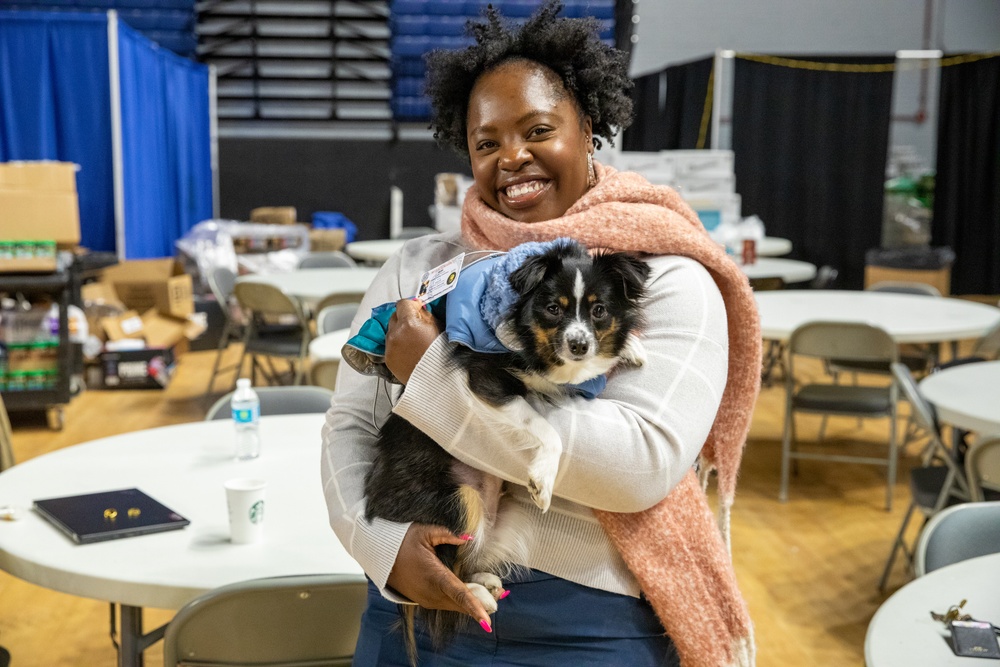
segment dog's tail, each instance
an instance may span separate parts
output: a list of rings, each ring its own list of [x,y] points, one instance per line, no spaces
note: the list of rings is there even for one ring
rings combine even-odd
[[[447,545],[438,548],[438,554],[442,561],[461,578],[465,569],[463,565],[467,560],[463,551],[479,549],[483,541],[486,508],[479,491],[472,486],[463,484],[458,486],[453,498],[457,506],[462,533],[474,536],[468,545],[457,548]],[[455,635],[464,620],[464,614],[452,611],[420,609],[420,614],[425,623],[435,649],[439,650]],[[411,667],[417,667],[418,659],[415,632],[415,618],[418,610],[415,605],[402,605],[401,614],[405,647]]]

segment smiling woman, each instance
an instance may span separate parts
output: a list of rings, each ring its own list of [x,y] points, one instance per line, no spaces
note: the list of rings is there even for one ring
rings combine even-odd
[[[344,369],[324,432],[323,479],[332,527],[372,580],[354,664],[361,667],[411,664],[397,626],[400,604],[463,612],[474,619],[445,646],[433,646],[418,617],[415,640],[418,663],[446,665],[628,665],[632,667],[749,667],[755,663],[752,627],[727,551],[728,527],[721,535],[695,472],[717,469],[722,526],[726,526],[760,375],[760,338],[756,307],[745,275],[706,234],[695,214],[674,191],[593,161],[593,149],[628,124],[631,112],[626,56],[597,39],[597,21],[559,18],[561,4],[550,0],[520,28],[488,8],[483,22],[469,27],[476,43],[461,51],[432,53],[428,60],[428,91],[434,110],[435,138],[468,157],[476,182],[464,199],[461,234],[415,238],[384,265],[358,312],[396,301],[386,334],[385,365],[407,389],[392,396],[375,378]],[[572,237],[587,246],[643,254],[650,267],[642,339],[648,358],[640,368],[614,370],[597,398],[524,399],[558,435],[563,445],[550,510],[539,511],[526,488],[531,455],[475,406],[467,373],[454,362],[454,348],[429,312],[413,299],[424,272],[453,258],[563,237]],[[499,589],[492,615],[438,557],[438,549],[477,548],[441,526],[366,519],[364,485],[376,453],[376,436],[392,412],[413,424],[462,464],[504,479],[506,500],[522,509],[514,531],[522,542],[516,571]]]

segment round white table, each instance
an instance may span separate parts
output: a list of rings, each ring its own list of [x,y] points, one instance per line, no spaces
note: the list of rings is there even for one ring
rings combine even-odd
[[[345,252],[353,258],[359,261],[374,264],[384,263],[391,256],[400,250],[405,242],[405,239],[380,239],[376,240],[358,241],[350,243],[345,246]]]
[[[364,295],[379,270],[372,267],[349,268],[301,269],[283,273],[261,274],[251,274],[238,277],[236,283],[259,282],[272,285],[281,289],[287,294],[308,303],[314,303],[326,296],[335,293]]]
[[[348,340],[350,336],[350,329],[341,329],[318,336],[309,343],[309,353],[310,359],[314,361],[327,360],[342,360],[341,350]]]
[[[777,237],[765,237],[756,243],[756,254],[760,257],[776,257],[785,255],[791,252],[792,248],[792,242],[788,239]]]
[[[887,331],[897,343],[929,343],[961,340],[980,337],[1000,320],[1000,309],[979,303],[957,299],[917,295],[863,291],[813,290],[774,290],[755,293],[761,320],[762,337],[767,340],[787,341],[793,331],[802,324],[813,321],[864,322],[879,326]]]
[[[29,508],[35,499],[136,487],[192,521],[185,529],[78,546],[34,511],[25,511],[21,520],[0,523],[0,569],[34,584],[73,595],[104,600],[122,605],[120,665],[141,665],[141,650],[162,636],[162,629],[142,635],[142,606],[176,610],[201,593],[226,584],[263,577],[319,573],[363,574],[361,568],[341,545],[330,528],[319,476],[322,414],[262,417],[261,421],[262,453],[257,460],[243,462],[234,460],[234,429],[229,420],[191,423],[123,434],[62,449],[17,465],[0,474],[0,504]],[[247,546],[230,543],[224,480],[236,477],[253,477],[267,480],[264,541]]]
[[[923,379],[919,385],[922,394],[935,408],[939,419],[953,426],[982,435],[1000,434],[1000,361],[993,361],[961,365],[934,373]]]
[[[950,633],[943,624],[931,618],[930,612],[945,613],[949,607],[966,599],[967,603],[962,611],[979,620],[1000,623],[1000,554],[992,554],[964,561],[933,571],[906,584],[883,603],[870,621],[865,638],[865,662],[868,667],[985,667],[997,664],[995,660],[956,656],[951,648]]]
[[[809,262],[772,257],[759,256],[754,264],[741,265],[742,270],[750,279],[771,278],[780,277],[786,283],[793,283],[809,281],[816,277],[817,267]]]

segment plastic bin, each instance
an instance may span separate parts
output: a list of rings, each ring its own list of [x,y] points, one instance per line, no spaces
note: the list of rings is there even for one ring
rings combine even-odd
[[[949,247],[922,247],[886,248],[877,248],[869,250],[866,254],[865,283],[866,288],[877,282],[890,281],[919,282],[934,286],[943,295],[949,295],[951,267],[955,259],[955,252]]]

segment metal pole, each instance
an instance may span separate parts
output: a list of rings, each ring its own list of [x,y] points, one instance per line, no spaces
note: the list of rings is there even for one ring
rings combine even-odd
[[[713,95],[712,104],[711,137],[710,143],[711,149],[716,150],[720,148],[721,108],[722,86],[723,72],[722,74],[723,60],[723,50],[718,48],[715,52],[713,66]]]
[[[108,47],[111,117],[112,158],[113,166],[113,196],[114,204],[116,252],[120,260],[126,260],[124,180],[120,75],[118,41],[118,18],[116,10],[109,10],[107,14],[108,20]]]
[[[218,134],[217,74],[217,69],[215,65],[209,65],[209,87],[208,91],[209,99],[210,145],[210,161],[212,176],[212,216],[217,220],[220,216],[219,167]]]

